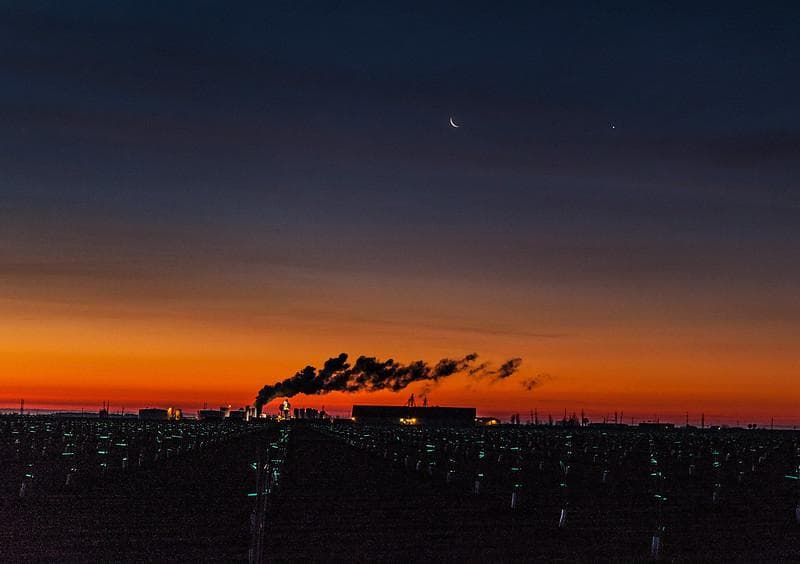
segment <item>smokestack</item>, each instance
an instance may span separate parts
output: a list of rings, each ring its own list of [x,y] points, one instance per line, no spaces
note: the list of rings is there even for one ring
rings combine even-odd
[[[492,378],[492,382],[505,379],[515,373],[521,364],[521,359],[515,358],[508,360],[495,370],[489,368],[487,363],[476,366],[477,354],[471,353],[459,359],[443,359],[432,366],[420,360],[405,365],[390,359],[383,361],[373,357],[359,356],[352,365],[348,361],[348,354],[342,353],[336,357],[329,358],[320,369],[309,365],[294,375],[276,383],[264,386],[259,392],[255,404],[259,413],[264,405],[276,397],[291,397],[297,394],[319,395],[331,392],[369,392],[382,390],[399,391],[414,383],[421,382],[435,383],[450,376],[461,373],[477,378],[488,376]]]

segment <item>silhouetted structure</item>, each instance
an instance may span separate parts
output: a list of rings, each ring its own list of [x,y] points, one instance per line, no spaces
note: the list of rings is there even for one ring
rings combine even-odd
[[[167,409],[157,408],[144,408],[139,410],[139,420],[148,420],[165,421],[169,419],[169,414]]]
[[[422,407],[354,405],[352,409],[352,415],[356,422],[372,424],[398,424],[435,426],[439,425],[458,426],[471,426],[475,424],[476,408],[448,407]]]
[[[279,408],[280,418],[285,420],[289,418],[291,408],[291,404],[286,397],[282,402]]]
[[[315,420],[324,419],[326,416],[325,412],[312,408],[304,408],[294,408],[294,419],[300,419]]]
[[[628,425],[623,423],[595,422],[591,422],[586,425],[589,429],[602,430],[622,430],[630,428]]]
[[[198,412],[198,418],[202,421],[221,421],[226,417],[227,413],[220,409],[199,409]]]

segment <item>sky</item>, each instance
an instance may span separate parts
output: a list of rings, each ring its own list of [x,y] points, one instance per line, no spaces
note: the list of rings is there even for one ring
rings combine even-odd
[[[796,3],[708,2],[300,2],[68,2],[25,0],[0,4],[0,405],[95,406],[105,399],[120,406],[251,404],[259,388],[340,353],[432,362],[473,352],[494,363],[522,356],[519,374],[495,384],[454,375],[429,391],[432,405],[477,405],[479,412],[586,410],[597,417],[621,408],[632,415],[706,413],[735,419],[795,418],[800,394],[800,220],[800,8]],[[294,404],[345,410],[354,402],[402,403],[408,392],[301,397]],[[521,384],[532,377],[539,383],[530,391]]]

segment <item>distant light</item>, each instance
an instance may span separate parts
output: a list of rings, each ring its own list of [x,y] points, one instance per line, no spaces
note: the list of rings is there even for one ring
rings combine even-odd
[[[255,492],[250,492],[252,493],[246,493],[247,497],[257,497],[259,493]],[[266,495],[270,493],[270,491],[268,487],[267,489],[265,489],[263,493]]]

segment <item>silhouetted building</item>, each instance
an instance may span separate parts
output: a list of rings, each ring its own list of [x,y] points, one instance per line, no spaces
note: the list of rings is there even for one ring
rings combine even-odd
[[[139,410],[139,420],[165,421],[169,419],[169,413],[167,409],[157,408],[144,408]]]
[[[622,430],[630,428],[627,424],[620,423],[606,422],[595,422],[593,423],[589,423],[586,425],[589,429],[602,430]]]
[[[295,419],[305,419],[314,420],[323,419],[325,415],[324,411],[322,412],[314,408],[304,408],[294,408],[293,412]]]
[[[383,406],[363,405],[354,405],[352,409],[352,417],[357,423],[378,424],[398,424],[436,426],[475,426],[476,408],[446,407]]]
[[[280,419],[285,420],[290,419],[291,405],[288,398],[284,398],[279,407]]]
[[[251,417],[250,407],[246,406],[237,410],[231,410],[228,414],[228,419],[238,421],[249,421]]]
[[[199,409],[198,412],[198,418],[202,421],[222,421],[229,413],[220,409]]]

